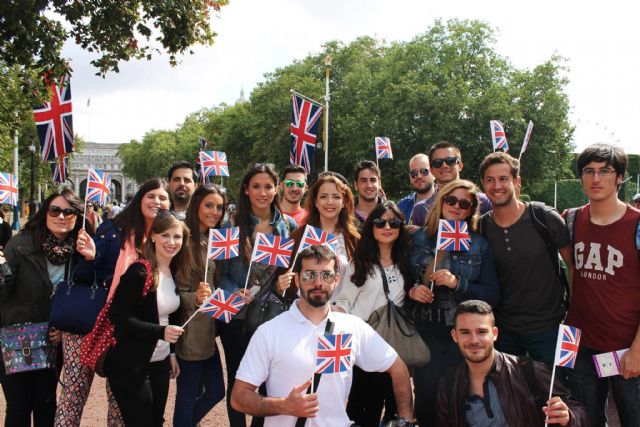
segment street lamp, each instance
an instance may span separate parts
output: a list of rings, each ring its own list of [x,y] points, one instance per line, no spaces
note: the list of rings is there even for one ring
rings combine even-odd
[[[31,153],[31,174],[29,202],[29,214],[28,218],[31,219],[35,214],[36,207],[35,206],[34,192],[35,182],[34,167],[34,163],[36,148],[34,144],[34,140],[31,136],[30,143],[28,148]]]
[[[328,171],[328,164],[329,142],[329,110],[330,92],[329,85],[332,56],[328,55],[324,58],[325,68],[325,109],[324,137],[325,159],[325,172]]]

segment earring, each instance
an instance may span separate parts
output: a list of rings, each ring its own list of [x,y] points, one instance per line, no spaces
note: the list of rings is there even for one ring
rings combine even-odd
[[[152,241],[151,239],[152,243],[155,243],[155,240],[152,239]]]

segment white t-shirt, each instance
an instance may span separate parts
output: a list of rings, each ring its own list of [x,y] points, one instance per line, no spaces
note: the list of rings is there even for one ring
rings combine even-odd
[[[261,325],[251,339],[236,375],[237,379],[256,386],[266,383],[268,397],[286,397],[293,388],[302,384],[313,377],[318,339],[318,335],[324,335],[326,320],[315,326],[300,312],[297,300],[288,311]],[[383,372],[390,368],[397,358],[397,353],[368,325],[356,316],[330,311],[329,316],[334,324],[333,334],[352,333],[352,362],[365,371]],[[345,372],[322,375],[318,386],[319,410],[317,417],[307,420],[306,427],[348,427],[351,423],[346,412],[346,405],[352,381],[352,368]],[[295,426],[297,417],[280,415],[265,418],[265,427],[278,427]]]
[[[157,290],[157,302],[159,321],[160,325],[165,326],[169,324],[169,315],[176,311],[179,308],[180,300],[176,290],[175,282],[171,276],[168,277],[160,272],[159,275],[159,282]],[[170,353],[170,344],[163,340],[158,340],[156,347],[150,361],[153,362],[164,360]]]

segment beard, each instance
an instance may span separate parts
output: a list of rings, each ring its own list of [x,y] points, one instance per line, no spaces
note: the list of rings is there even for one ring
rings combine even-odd
[[[318,289],[313,288],[307,291],[302,291],[301,294],[303,298],[310,306],[318,308],[325,306],[329,301],[331,296],[328,292],[324,291],[319,295],[311,295],[311,291],[317,291]]]
[[[424,194],[428,193],[432,190],[433,186],[433,182],[429,182],[425,187],[418,189],[416,189],[416,193],[420,194]]]

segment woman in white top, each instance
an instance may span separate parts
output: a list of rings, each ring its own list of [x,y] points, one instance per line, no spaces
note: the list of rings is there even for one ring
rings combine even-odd
[[[408,253],[408,233],[404,226],[404,216],[393,202],[386,202],[377,206],[371,213],[363,226],[361,238],[356,248],[352,262],[348,266],[342,288],[335,296],[335,309],[353,314],[367,321],[375,310],[386,305],[389,299],[399,307],[403,304],[405,297],[405,284],[410,284],[412,279]],[[353,382],[347,407],[347,412],[351,420],[362,427],[379,425],[383,407],[385,405],[385,419],[394,417],[396,410],[391,380],[387,373],[375,373],[365,372],[354,366]],[[383,273],[389,290],[388,297],[385,292]]]
[[[186,281],[194,265],[189,245],[182,245],[189,238],[189,231],[185,224],[167,211],[160,211],[151,226],[149,239],[143,244],[142,253],[151,266],[151,287],[145,284],[147,277],[147,270],[141,262],[135,262],[128,268],[115,292],[110,311],[110,319],[115,326],[116,345],[109,350],[105,364],[105,370],[126,426],[162,426],[170,379],[178,376],[179,368],[172,350],[183,330],[171,322],[180,303],[175,281]]]

